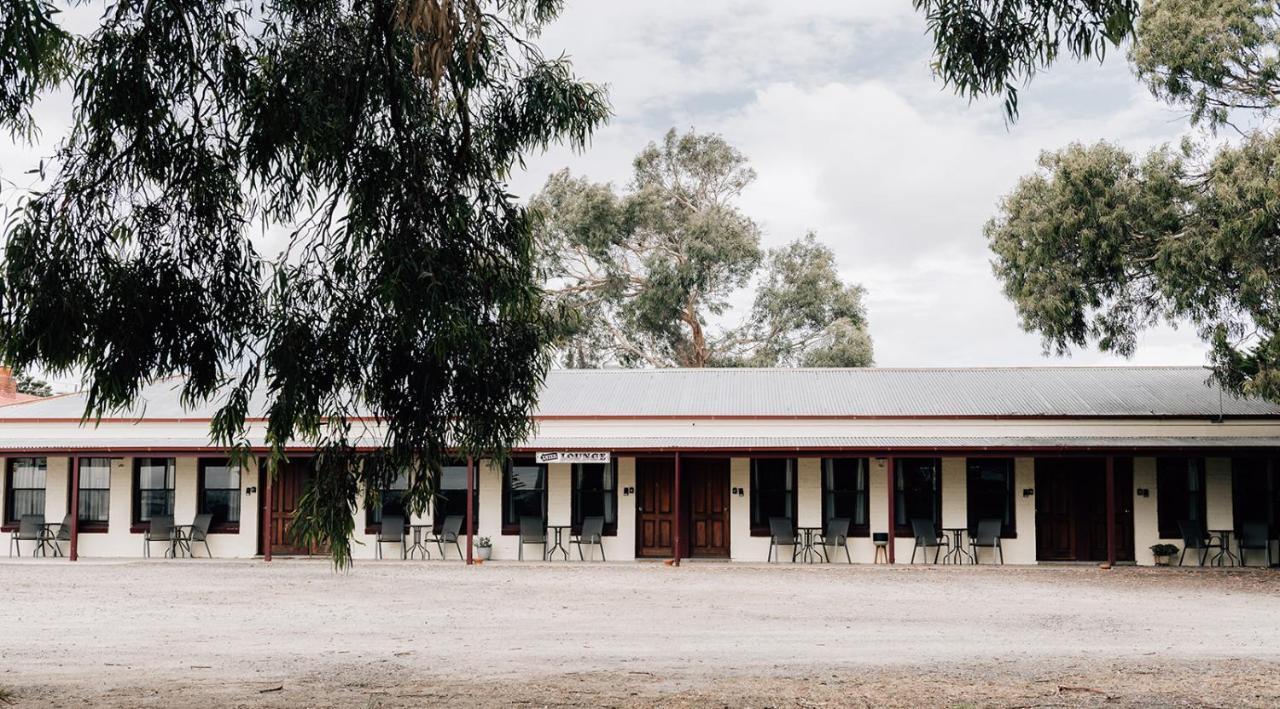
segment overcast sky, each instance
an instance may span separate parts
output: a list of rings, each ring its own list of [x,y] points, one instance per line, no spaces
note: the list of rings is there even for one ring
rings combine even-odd
[[[721,0],[633,2],[569,0],[565,14],[545,32],[541,44],[549,55],[564,51],[581,77],[608,85],[615,116],[583,155],[560,149],[531,159],[513,186],[518,195],[532,194],[557,168],[625,186],[634,154],[672,127],[719,133],[748,156],[759,176],[740,206],[763,227],[765,246],[783,245],[811,229],[836,252],[843,278],[865,285],[878,366],[1138,363],[1203,365],[1206,350],[1190,327],[1160,329],[1145,336],[1133,361],[1083,350],[1066,359],[1044,357],[1038,335],[1024,333],[991,271],[982,225],[1021,175],[1033,170],[1038,152],[1078,141],[1110,140],[1136,151],[1178,139],[1188,125],[1183,115],[1154,101],[1133,76],[1121,53],[1102,64],[1062,64],[1037,77],[1022,93],[1020,121],[1008,128],[998,99],[971,104],[941,87],[930,74],[930,44],[923,21],[906,0],[775,3]]]
[[[565,167],[596,180],[626,184],[634,154],[672,127],[719,133],[748,156],[759,176],[740,204],[763,228],[765,246],[779,246],[812,230],[835,251],[844,279],[865,285],[878,366],[938,366],[1125,363],[1123,359],[1084,349],[1065,359],[1044,357],[1038,335],[1024,333],[991,271],[982,226],[1019,177],[1033,169],[1040,150],[1105,139],[1137,151],[1176,139],[1188,129],[1184,114],[1153,101],[1118,53],[1102,65],[1064,63],[1037,77],[1022,93],[1020,121],[1007,127],[999,99],[971,103],[942,88],[929,72],[930,47],[924,24],[907,0],[845,0],[768,3],[758,0],[568,0],[565,14],[539,40],[547,55],[567,54],[582,78],[608,85],[614,116],[581,155],[562,148],[530,157],[511,188],[524,199],[538,190],[550,173]],[[11,204],[40,156],[47,154],[69,120],[65,95],[42,102],[35,110],[46,135],[39,146],[22,146],[0,139],[0,202]],[[1132,363],[1204,365],[1206,349],[1188,326],[1177,330],[1165,326],[1146,334]],[[56,380],[58,389],[75,388],[74,380]]]

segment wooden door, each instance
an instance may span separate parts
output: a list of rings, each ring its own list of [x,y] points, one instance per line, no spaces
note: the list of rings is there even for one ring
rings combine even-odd
[[[659,459],[637,459],[636,464],[636,505],[637,523],[636,556],[641,557],[665,557],[674,556],[673,538],[676,519],[673,490],[674,486],[674,461]]]
[[[1072,482],[1069,460],[1037,459],[1036,464],[1036,486],[1035,491],[1037,560],[1074,560],[1076,556],[1076,540],[1077,532],[1073,510],[1075,506],[1075,487]]]
[[[276,478],[273,482],[271,529],[269,539],[273,555],[288,555],[309,554],[313,551],[293,538],[291,530],[294,515],[298,507],[298,503],[308,480],[310,469],[310,460],[293,460],[282,465]]]
[[[682,480],[689,480],[688,531],[688,549],[690,557],[730,558],[729,534],[729,459],[687,459],[682,461]]]

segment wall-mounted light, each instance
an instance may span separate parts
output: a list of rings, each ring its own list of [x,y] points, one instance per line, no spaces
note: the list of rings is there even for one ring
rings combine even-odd
[[[1022,497],[1030,497],[1034,495],[1034,488],[1024,488],[1022,491]]]
[[[1136,491],[1136,495],[1147,499],[1150,495],[1149,489],[1145,488],[1138,488]]]

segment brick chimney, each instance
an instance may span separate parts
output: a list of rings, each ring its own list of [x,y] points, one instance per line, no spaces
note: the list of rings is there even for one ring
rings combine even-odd
[[[17,394],[17,381],[14,375],[11,367],[0,365],[0,396],[5,397],[9,397]]]

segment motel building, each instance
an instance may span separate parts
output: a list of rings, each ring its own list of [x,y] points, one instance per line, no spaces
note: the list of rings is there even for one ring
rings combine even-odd
[[[1280,524],[1280,405],[1225,394],[1209,381],[1209,371],[1192,367],[1023,367],[950,369],[815,369],[553,370],[536,409],[536,434],[518,445],[509,463],[457,460],[436,481],[441,497],[426,514],[406,521],[426,536],[438,531],[445,517],[470,515],[474,536],[491,538],[493,560],[518,559],[521,518],[534,517],[559,531],[576,564],[578,551],[566,543],[588,517],[603,517],[603,552],[609,561],[642,559],[714,559],[762,563],[770,556],[770,528],[780,519],[795,533],[848,519],[847,558],[857,563],[912,561],[916,522],[924,520],[950,541],[958,531],[963,546],[982,520],[998,520],[1003,563],[1098,562],[1153,564],[1152,545],[1165,541],[1182,548],[1181,522],[1231,534],[1231,552],[1244,525],[1265,523],[1273,559],[1280,560],[1275,537]],[[257,463],[235,468],[207,436],[212,407],[184,409],[172,379],[145,387],[136,410],[85,423],[83,394],[0,405],[0,454],[4,470],[0,514],[6,532],[18,529],[23,516],[42,513],[51,524],[78,508],[73,544],[80,557],[141,557],[151,516],[163,515],[187,525],[199,514],[211,514],[209,550],[215,558],[245,558],[308,554],[289,535],[289,521],[308,478],[308,449],[298,445],[275,480],[268,480]],[[378,509],[355,509],[355,558],[374,559],[384,516],[404,515],[395,488],[383,491]],[[467,555],[465,531],[460,547],[445,547],[449,560]],[[1264,550],[1247,552],[1250,566],[1267,564]],[[261,447],[261,420],[249,433],[250,444]],[[526,545],[524,560],[538,560],[542,547]],[[981,549],[982,564],[997,560],[993,549]],[[835,548],[832,563],[846,563],[845,548]],[[383,546],[384,558],[400,558],[399,549]],[[781,563],[792,563],[792,548],[782,547]],[[33,542],[21,542],[21,556],[31,555]]]

